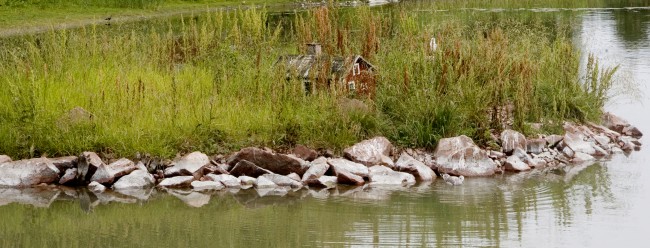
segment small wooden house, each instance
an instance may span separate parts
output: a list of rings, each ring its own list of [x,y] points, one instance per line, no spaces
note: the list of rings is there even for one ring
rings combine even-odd
[[[285,66],[287,73],[287,80],[298,79],[303,83],[307,94],[313,93],[318,90],[328,89],[359,96],[365,96],[374,97],[376,83],[375,82],[375,67],[359,55],[345,57],[331,56],[326,54],[322,54],[321,45],[314,43],[309,43],[306,55],[286,55],[279,58],[277,64]]]

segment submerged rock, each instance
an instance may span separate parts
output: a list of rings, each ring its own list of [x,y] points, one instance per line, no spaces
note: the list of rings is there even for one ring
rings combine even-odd
[[[254,184],[254,187],[257,189],[274,188],[279,186],[269,179],[261,176],[257,178]]]
[[[399,185],[406,186],[411,185],[416,183],[415,177],[411,174],[403,172],[389,171],[376,171],[369,174],[370,185]]]
[[[232,175],[226,175],[222,174],[220,175],[210,174],[206,176],[213,181],[222,183],[225,187],[230,188],[240,188],[241,186],[241,181],[236,177]]]
[[[393,167],[393,163],[389,156],[392,149],[392,145],[388,139],[384,137],[376,137],[371,139],[360,142],[344,150],[344,156],[352,161],[368,166],[379,165],[377,164]]]
[[[404,152],[401,155],[397,162],[395,163],[395,167],[397,171],[406,172],[412,174],[416,177],[422,181],[432,181],[436,176],[433,170],[419,161],[415,159],[411,156]]]
[[[33,186],[44,183],[47,184],[59,181],[59,174],[60,172],[48,158],[35,158],[34,159],[30,159],[0,163],[0,186],[21,187]]]
[[[210,159],[206,154],[199,152],[193,152],[188,154],[173,162],[171,166],[165,169],[164,174],[167,177],[182,175],[186,176],[190,175],[194,175],[198,172],[205,166],[210,164]]]
[[[257,148],[249,148],[244,148],[228,159],[228,164],[232,166],[236,165],[240,160],[246,160],[251,162],[260,167],[275,173],[283,175],[287,175],[291,173],[296,173],[302,176],[307,169],[306,164],[304,161],[296,157],[274,153]]]
[[[150,187],[155,184],[155,180],[153,176],[145,170],[141,169],[138,169],[118,179],[112,186],[113,189],[122,189],[145,188]]]
[[[493,160],[489,158],[488,153],[477,146],[474,143],[469,137],[463,135],[461,136],[441,139],[434,153],[439,172],[457,175],[470,176],[489,176],[494,174],[497,167],[497,165]]]
[[[517,172],[524,171],[532,169],[517,156],[514,155],[507,158],[504,164],[506,172],[507,171],[512,171]]]
[[[88,187],[88,189],[94,193],[101,193],[105,191],[106,189],[106,187],[100,183],[98,182],[92,181],[94,182],[89,183],[87,187]]]
[[[518,148],[526,150],[527,142],[527,141],[524,135],[516,131],[508,129],[503,131],[500,138],[503,152],[507,154],[511,154],[516,148]]]
[[[449,175],[447,174],[442,174],[443,179],[447,184],[455,186],[462,185],[464,181],[464,176],[457,176],[459,177]]]

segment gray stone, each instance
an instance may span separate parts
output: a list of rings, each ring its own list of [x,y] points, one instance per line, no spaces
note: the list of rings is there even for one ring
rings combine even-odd
[[[642,132],[636,127],[634,126],[630,126],[623,128],[622,134],[636,138],[639,138],[643,136]]]
[[[63,185],[69,183],[74,182],[74,181],[77,177],[77,173],[78,169],[76,168],[70,168],[66,170],[65,171],[64,175],[60,178],[59,183],[59,184]]]
[[[11,157],[10,157],[6,155],[0,155],[0,164],[7,162],[11,162],[12,161]]]
[[[108,165],[102,164],[99,166],[93,175],[90,180],[93,181],[104,184],[109,184],[113,183],[115,179],[118,179],[123,176],[128,174],[137,169],[135,163],[125,158],[122,158]]]
[[[79,157],[77,166],[78,170],[78,174],[80,181],[84,181],[88,182],[99,167],[104,164],[97,154],[93,152],[83,152]]]
[[[171,167],[165,168],[164,175],[167,177],[181,175],[187,176],[190,175],[194,175],[198,172],[205,166],[210,164],[210,159],[206,154],[199,152],[193,152],[188,154],[173,162],[172,161]]]
[[[302,178],[302,181],[306,181],[312,179],[317,179],[324,175],[329,170],[330,166],[327,162],[327,160],[325,159],[320,159],[315,161],[314,161],[309,168],[304,174]]]
[[[155,181],[154,177],[146,170],[138,169],[118,179],[112,186],[113,189],[137,189],[150,187],[154,185]]]
[[[516,148],[520,148],[525,150],[526,148],[527,141],[524,135],[516,131],[508,129],[503,131],[500,138],[503,152],[507,154],[511,154]]]
[[[568,147],[575,152],[579,152],[592,155],[596,152],[591,143],[583,140],[586,138],[582,134],[574,132],[567,132],[564,136],[563,143]]]
[[[214,181],[192,181],[191,184],[192,188],[197,191],[201,191],[218,190],[225,188],[225,187],[222,183]]]
[[[384,171],[373,173],[369,174],[370,180],[370,185],[399,185],[406,186],[414,184],[416,183],[415,177],[411,174],[403,172],[389,171],[391,172]]]
[[[236,163],[229,173],[232,175],[237,177],[242,176],[258,177],[265,174],[269,174],[274,173],[270,171],[262,168],[249,161],[245,160],[241,160],[237,163]]]
[[[442,177],[445,182],[450,185],[457,186],[462,185],[464,181],[464,176],[453,176],[446,174],[442,174]]]
[[[76,156],[67,156],[65,157],[53,158],[49,158],[52,163],[62,172],[67,170],[68,169],[73,168],[77,168],[78,157]]]
[[[302,176],[307,169],[306,163],[301,159],[286,155],[274,153],[257,148],[244,148],[228,159],[228,164],[232,166],[236,165],[240,160],[246,160],[251,162],[260,167],[281,175],[287,175],[293,172]]]
[[[330,166],[335,170],[344,170],[361,177],[364,178],[368,177],[369,172],[367,167],[365,165],[347,160],[345,159],[338,158],[334,158],[332,159],[328,159],[327,161]]]
[[[253,186],[255,184],[256,178],[255,178],[248,176],[239,176],[238,178],[243,186]]]
[[[300,182],[302,181],[300,176],[295,173],[292,173],[286,176],[296,181]]]
[[[233,176],[234,175],[226,175],[222,174],[218,175],[212,174],[208,174],[210,175],[206,175],[209,179],[213,181],[222,183],[225,187],[230,188],[240,188],[241,186],[241,182],[238,178]]]
[[[35,159],[30,159],[0,163],[0,186],[21,187],[25,187],[32,186],[44,183],[47,184],[59,181],[59,175],[60,171],[53,165],[49,159],[45,158],[33,158]]]
[[[542,153],[544,148],[546,148],[547,141],[545,139],[539,138],[537,139],[528,139],[527,141],[526,150],[528,153],[537,154]]]
[[[625,120],[609,112],[605,112],[602,117],[602,121],[603,125],[609,129],[619,133],[623,133],[623,129],[631,125]]]
[[[338,169],[333,169],[334,173],[334,174],[337,178],[337,182],[341,184],[354,185],[363,185],[365,182],[364,178],[363,178],[344,169],[340,168]]]
[[[269,179],[261,176],[257,178],[254,184],[254,186],[257,190],[258,189],[275,188],[279,186]]]
[[[561,141],[562,141],[564,137],[560,135],[548,135],[550,136],[546,136],[545,139],[549,147],[553,148],[554,147]]]
[[[95,193],[101,193],[105,191],[106,189],[106,187],[98,182],[92,181],[94,182],[89,183],[87,187],[88,187],[89,190]]]
[[[593,138],[600,146],[605,147],[609,144],[610,144],[612,140],[607,136],[603,135],[595,135]]]
[[[506,172],[507,171],[509,171],[518,172],[530,170],[531,168],[518,157],[513,155],[514,156],[509,156],[506,160],[504,164]]]
[[[158,186],[170,188],[177,188],[186,187],[190,186],[191,182],[195,180],[193,176],[178,176],[176,177],[166,178],[161,181],[158,185]]]
[[[318,153],[314,150],[307,147],[303,145],[298,145],[292,150],[292,154],[293,154],[297,157],[302,159],[306,161],[311,161],[315,160],[318,156]]]
[[[582,163],[594,161],[595,159],[594,157],[588,154],[580,152],[576,152],[574,158],[573,156],[572,162],[577,163]]]
[[[322,176],[316,179],[311,179],[307,180],[307,184],[311,187],[324,188],[332,188],[336,186],[337,182],[337,177],[335,176]]]
[[[425,165],[421,162],[415,159],[406,153],[404,151],[401,155],[397,162],[395,163],[395,167],[397,171],[407,172],[414,175],[414,176],[422,181],[431,181],[436,178],[436,176],[432,169]]]
[[[379,164],[388,166],[393,167],[392,159],[389,158],[392,149],[392,145],[389,140],[384,137],[376,137],[371,139],[360,142],[344,150],[344,156],[352,161],[368,166],[378,165]]]
[[[274,183],[279,186],[287,186],[293,188],[300,188],[303,186],[302,183],[296,180],[290,178],[286,176],[275,174],[266,174],[259,177],[263,177],[268,179]]]
[[[461,136],[441,139],[434,153],[438,169],[438,172],[466,176],[487,176],[494,175],[497,165],[493,160],[488,157],[488,153],[475,145],[471,139],[463,135]]]

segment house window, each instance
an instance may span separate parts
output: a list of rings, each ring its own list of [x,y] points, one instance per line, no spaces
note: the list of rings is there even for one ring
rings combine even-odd
[[[361,74],[360,66],[359,63],[355,63],[353,67],[353,75],[357,75]]]
[[[349,81],[348,83],[348,87],[349,91],[355,91],[356,87],[355,81]]]

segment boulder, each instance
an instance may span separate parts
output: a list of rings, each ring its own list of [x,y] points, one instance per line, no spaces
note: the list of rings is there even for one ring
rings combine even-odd
[[[240,188],[241,186],[241,181],[236,177],[232,175],[228,175],[222,174],[218,175],[212,174],[207,175],[207,177],[213,181],[222,183],[225,187],[230,188]]]
[[[64,175],[60,178],[58,183],[61,185],[67,184],[70,183],[75,182],[76,177],[77,179],[78,169],[76,168],[70,168],[66,170],[65,171]]]
[[[253,163],[249,161],[245,160],[240,160],[240,161],[236,163],[229,173],[232,175],[237,177],[242,176],[258,177],[265,174],[271,174],[272,172],[268,170],[261,168]]]
[[[0,164],[7,162],[8,162],[12,161],[11,157],[10,157],[6,155],[0,155]]]
[[[526,150],[529,153],[535,154],[538,154],[543,152],[544,148],[546,148],[547,141],[545,139],[541,138],[536,138],[538,139],[527,139]]]
[[[441,139],[434,153],[439,173],[446,173],[455,175],[472,176],[489,176],[494,174],[497,167],[496,162],[489,158],[488,153],[475,145],[471,139],[464,135],[462,136]]]
[[[636,150],[640,149],[641,144],[637,139],[627,136],[620,136],[617,141],[618,145],[620,146],[622,150],[627,151]]]
[[[256,178],[255,178],[248,176],[239,176],[238,178],[243,186],[253,186],[255,184]]]
[[[549,147],[553,148],[554,147],[561,141],[562,141],[564,137],[560,135],[548,135],[550,136],[546,136],[545,139]]]
[[[385,171],[381,172],[370,173],[369,178],[370,176],[370,185],[403,185],[403,186],[415,184],[416,181],[414,176],[411,174],[403,172],[390,171],[390,172]]]
[[[192,182],[191,183],[191,187],[196,191],[198,191],[219,190],[225,188],[225,187],[222,183],[214,181],[194,181]]]
[[[171,167],[165,168],[164,174],[166,177],[170,177],[180,175],[188,176],[189,175],[194,175],[198,172],[205,166],[210,164],[210,159],[206,154],[199,152],[193,152],[188,154],[173,162],[172,161]]]
[[[297,157],[306,161],[311,161],[315,160],[318,156],[318,153],[314,150],[302,145],[298,145],[292,150],[292,154],[293,154]]]
[[[527,141],[524,135],[516,131],[508,129],[503,131],[500,138],[502,147],[502,151],[507,154],[511,154],[516,148],[526,149]]]
[[[345,159],[337,158],[331,158],[327,160],[327,162],[335,171],[344,170],[356,175],[357,175],[363,178],[367,178],[369,173],[368,167],[362,164],[353,162]]]
[[[579,152],[592,155],[596,152],[592,145],[592,143],[584,140],[585,139],[584,135],[581,134],[577,132],[567,132],[564,136],[563,143],[568,147],[575,152]]]
[[[371,166],[380,164],[388,166],[393,168],[393,163],[389,156],[392,150],[392,145],[388,139],[384,137],[376,137],[371,139],[360,142],[344,150],[344,156],[352,161],[363,164],[367,166]]]
[[[623,129],[630,126],[630,124],[625,120],[609,112],[605,112],[602,117],[602,121],[603,125],[609,129],[621,134],[623,133]]]
[[[186,187],[190,186],[191,182],[195,180],[193,176],[178,176],[176,177],[166,178],[161,181],[158,185],[158,186],[170,188],[177,188]]]
[[[644,135],[642,133],[637,127],[633,126],[629,126],[624,128],[622,134],[636,138],[640,138]]]
[[[93,175],[90,180],[93,181],[104,184],[109,184],[113,183],[115,179],[118,179],[123,176],[128,174],[137,169],[135,163],[125,158],[122,158],[108,165],[101,164]]]
[[[594,161],[595,159],[594,157],[588,154],[580,152],[576,152],[575,155],[572,160],[573,163],[582,163]]]
[[[513,155],[514,156],[509,156],[506,160],[504,164],[506,172],[507,171],[519,172],[529,170],[532,169],[517,156]]]
[[[134,171],[127,175],[123,176],[116,181],[112,186],[113,189],[135,189],[151,187],[155,184],[155,180],[153,176],[147,170],[139,169]]]
[[[48,184],[59,181],[59,171],[48,158],[35,158],[34,159],[30,159],[0,163],[0,186],[19,187],[24,187],[33,186],[44,183]]]
[[[279,186],[269,179],[261,176],[257,178],[254,184],[254,186],[257,190],[258,189],[275,188]]]
[[[77,165],[78,171],[78,176],[80,181],[88,182],[99,167],[104,164],[97,154],[93,152],[84,152],[79,156]]]
[[[363,185],[365,182],[364,178],[363,178],[344,169],[340,168],[336,169],[333,169],[334,174],[337,178],[337,182],[341,184],[354,185]]]
[[[602,147],[606,147],[611,143],[611,139],[607,136],[603,135],[596,135],[593,137],[599,146],[600,145]]]
[[[257,148],[244,148],[232,156],[228,160],[228,164],[232,166],[236,165],[240,160],[246,160],[251,162],[260,167],[281,175],[287,175],[293,172],[302,176],[307,169],[306,163],[302,160],[298,158],[286,155],[274,153]]]
[[[369,168],[369,173],[372,174],[389,173],[395,172],[392,169],[382,165],[377,165]]]
[[[311,187],[322,188],[331,188],[336,187],[337,183],[337,177],[335,176],[322,176],[320,177],[315,179],[311,179],[307,180],[307,184]]]
[[[324,175],[329,170],[330,166],[327,162],[327,160],[325,159],[320,159],[313,162],[312,163],[308,170],[303,174],[302,181],[306,181],[312,179],[317,179]]]
[[[89,183],[87,187],[88,187],[88,189],[94,193],[101,193],[105,191],[106,189],[106,187],[98,182],[92,181],[94,182]]]
[[[71,168],[77,168],[78,157],[76,156],[65,156],[67,157],[51,158],[50,159],[50,160],[59,170],[63,172]]]
[[[300,188],[304,185],[298,181],[290,178],[289,177],[277,174],[266,174],[259,177],[263,177],[270,180],[271,181],[275,184],[279,186],[287,186],[293,188]]]
[[[301,182],[302,181],[300,176],[295,173],[290,173],[292,174],[287,175],[287,177],[292,179],[298,182]]]
[[[395,164],[395,170],[409,173],[414,175],[414,176],[422,181],[432,181],[436,176],[433,170],[429,167],[425,165],[421,162],[415,159],[411,156],[404,152]]]

